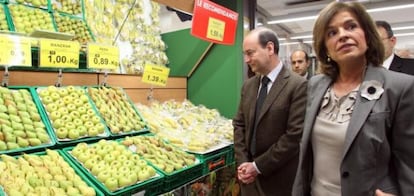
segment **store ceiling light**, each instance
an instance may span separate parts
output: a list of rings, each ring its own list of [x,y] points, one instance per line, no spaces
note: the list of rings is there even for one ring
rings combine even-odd
[[[290,18],[282,18],[268,21],[267,24],[276,24],[294,22],[306,20],[315,20],[318,16],[318,14],[312,14],[314,15],[306,16],[295,15]],[[410,8],[414,7],[414,4],[404,4],[406,5],[387,6],[382,7],[374,8],[367,9],[367,12],[374,13],[372,12],[390,11],[390,10],[403,9]]]
[[[405,30],[414,29],[414,26],[404,26],[400,27],[395,27],[391,28],[394,30],[392,31]]]
[[[401,9],[411,8],[414,7],[414,4],[407,4],[405,5],[390,6],[377,8],[367,9],[367,12],[371,13],[374,12],[388,11],[392,10]]]
[[[399,34],[395,34],[393,35],[397,37],[408,36],[414,36],[414,33],[397,33]]]

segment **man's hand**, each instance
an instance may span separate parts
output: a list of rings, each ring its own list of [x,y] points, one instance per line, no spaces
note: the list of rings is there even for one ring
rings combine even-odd
[[[377,189],[375,193],[375,196],[395,196],[395,195],[387,193],[385,193],[379,189]]]
[[[253,162],[244,162],[246,163],[242,163],[237,169],[237,173],[238,177],[239,180],[246,184],[250,184],[250,183],[254,182],[255,179],[258,174],[253,164]]]

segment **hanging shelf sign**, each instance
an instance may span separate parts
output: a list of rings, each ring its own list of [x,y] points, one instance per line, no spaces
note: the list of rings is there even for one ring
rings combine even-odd
[[[28,67],[32,66],[31,57],[31,45],[29,39],[22,37],[10,35],[0,35],[0,65],[17,66],[23,66]]]
[[[142,78],[142,82],[155,85],[162,86],[166,86],[167,81],[170,69],[166,67],[158,66],[159,65],[146,64],[144,68],[144,70]]]
[[[224,7],[208,0],[195,0],[194,7],[192,24],[191,33],[192,35],[201,39],[220,44],[230,45],[234,44],[236,34],[236,30],[238,17],[238,13]]]
[[[87,62],[88,68],[101,69],[107,69],[111,70],[118,69],[119,65],[119,48],[115,46],[111,46],[96,44],[88,44],[88,49]]]
[[[40,39],[40,53],[39,51],[40,58],[40,62],[39,67],[65,68],[79,68],[79,54],[80,46],[79,42],[71,41],[58,40],[46,39]]]

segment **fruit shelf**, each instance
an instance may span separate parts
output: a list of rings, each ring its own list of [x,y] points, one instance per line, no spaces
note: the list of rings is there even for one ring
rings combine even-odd
[[[0,155],[1,160],[0,163],[4,163],[5,168],[10,167],[3,161],[15,161],[14,168],[10,175],[26,175],[26,182],[25,179],[21,187],[17,187],[19,181],[10,181],[13,182],[11,193],[6,194],[2,184],[0,184],[0,196],[12,195],[23,195],[28,194],[28,192],[22,193],[20,191],[36,191],[41,194],[45,194],[45,191],[49,191],[49,188],[53,187],[53,191],[58,195],[63,193],[57,191],[65,191],[66,188],[70,187],[72,192],[84,195],[89,195],[104,196],[104,194],[74,165],[68,158],[64,156],[63,152],[59,150],[48,150],[39,152],[11,157],[11,156]],[[48,183],[51,187],[45,187]],[[32,187],[34,186],[41,186],[38,188]],[[77,189],[82,186],[81,190]],[[18,164],[25,164],[21,166]],[[20,194],[16,193],[20,192]]]
[[[149,129],[147,124],[129,97],[123,89],[119,87],[99,86],[90,86],[86,88],[89,96],[93,102],[101,116],[104,120],[109,128],[112,137],[131,135],[136,135],[144,133],[148,133]]]
[[[160,172],[153,169],[151,165],[144,160],[135,155],[129,151],[123,146],[114,141],[99,140],[99,142],[87,145],[79,144],[74,147],[67,147],[61,150],[69,160],[79,169],[106,195],[131,195],[137,193],[148,195],[157,195],[162,193],[164,175]],[[155,175],[145,177],[146,180],[140,181],[139,178],[133,180],[132,184],[119,187],[120,178],[125,178],[132,176],[132,169],[139,169],[138,172],[142,171],[142,165],[136,165],[141,159],[141,164],[143,163],[145,167],[150,167],[155,173]],[[111,190],[105,185],[112,186],[109,184],[110,178],[118,178],[118,182],[112,185],[117,185]],[[110,150],[111,154],[106,152],[100,153],[106,148],[110,148],[110,146],[115,149]],[[104,171],[111,175],[106,178],[100,177],[105,175]],[[107,154],[115,156],[113,160],[108,158]],[[108,164],[103,168],[97,168],[102,164]],[[133,163],[134,165],[127,166],[126,162]],[[106,182],[102,182],[98,179],[106,179]],[[83,155],[80,153],[90,153],[87,155]],[[92,164],[90,163],[94,161],[95,158],[96,163]],[[122,175],[117,177],[112,177],[115,175]],[[91,169],[86,168],[89,164]],[[126,160],[120,161],[119,159],[125,159]],[[98,175],[93,175],[97,172]],[[117,154],[118,151],[121,154]],[[115,166],[119,163],[119,166]],[[122,170],[125,170],[124,174]]]
[[[62,87],[49,86],[47,87],[35,87],[36,98],[39,100],[39,105],[41,105],[44,113],[48,118],[48,122],[51,129],[52,136],[55,137],[57,145],[65,146],[65,145],[88,141],[89,142],[108,137],[110,134],[108,129],[104,122],[97,112],[95,107],[87,95],[85,90],[81,87],[70,86]]]
[[[42,108],[37,104],[36,97],[33,93],[33,88],[21,86],[11,86],[7,88],[0,86],[0,94],[3,102],[0,107],[0,114],[1,128],[2,132],[0,132],[0,154],[16,154],[19,152],[32,152],[49,147],[54,146],[56,142],[54,138],[51,134],[51,130],[47,122],[47,117],[43,115]],[[7,150],[3,148],[7,146]]]
[[[188,153],[167,143],[157,136],[150,133],[142,135],[122,138],[117,140],[133,152],[138,154],[146,160],[150,164],[164,175],[164,180],[163,191],[169,191],[185,184],[203,175],[203,161],[199,159],[199,158]],[[187,161],[183,161],[183,159],[188,159],[191,156],[194,160],[190,165]],[[174,165],[179,163],[179,162],[183,162],[181,165]]]

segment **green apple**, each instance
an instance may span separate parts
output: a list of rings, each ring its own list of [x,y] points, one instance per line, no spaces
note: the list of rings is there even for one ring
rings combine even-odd
[[[98,136],[99,134],[99,132],[97,128],[93,126],[89,128],[88,131],[88,136],[92,136],[93,137],[94,136]]]
[[[56,92],[54,92],[50,94],[50,99],[51,97],[52,102],[55,101],[59,100],[61,96]],[[43,103],[47,104],[49,103],[46,103],[44,99],[43,100],[42,99]]]
[[[139,181],[144,181],[150,178],[151,176],[150,171],[146,168],[142,168],[140,172],[138,173],[138,177]]]
[[[66,105],[73,103],[74,100],[73,97],[72,97],[69,95],[64,97],[63,96],[63,100]]]
[[[42,97],[41,99],[43,104],[48,105],[54,102],[55,101],[52,96],[45,96],[47,97]]]
[[[84,126],[88,129],[92,128],[93,126],[94,128],[94,124],[90,121],[86,121],[86,123],[84,120]]]
[[[50,112],[50,119],[53,121],[60,119],[61,119],[62,115],[63,114],[59,111],[57,110]]]
[[[99,173],[100,172],[105,170],[106,168],[106,167],[105,163],[101,162],[102,163],[99,163],[93,166],[91,172],[93,175],[97,176]]]
[[[67,95],[68,95],[68,93],[67,89],[63,88],[62,88],[58,90],[59,95],[63,97]]]
[[[56,134],[59,139],[64,139],[68,137],[68,129],[65,127],[61,127],[57,129],[54,130],[56,130]]]
[[[56,103],[49,103],[47,104],[46,105],[46,111],[50,113],[54,111],[57,111],[58,109],[58,107]]]
[[[68,138],[72,139],[76,139],[80,137],[78,130],[77,131],[74,127],[73,129],[69,129],[68,134]]]
[[[76,111],[77,108],[76,105],[75,105],[71,103],[72,104],[67,104],[67,109],[70,111],[68,112]]]
[[[89,169],[90,171],[96,164],[97,166],[97,160],[93,159],[88,159],[84,164],[85,168]]]
[[[84,104],[84,102],[82,100],[78,99],[74,99],[73,102],[74,105],[78,108],[83,106]]]
[[[107,179],[111,177],[111,173],[108,171],[101,171],[97,176],[97,178],[99,181],[104,183]]]
[[[65,123],[62,119],[58,118],[60,119],[53,120],[52,124],[53,126],[53,128],[58,129],[62,127],[64,127]]]
[[[113,192],[113,191],[117,190],[119,186],[118,183],[118,179],[111,177],[107,179],[104,183],[105,187],[109,189],[109,190]]]

